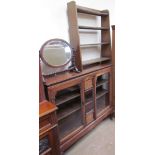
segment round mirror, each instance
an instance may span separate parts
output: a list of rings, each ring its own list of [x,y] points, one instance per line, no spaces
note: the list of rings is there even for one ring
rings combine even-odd
[[[61,39],[51,39],[44,43],[40,50],[40,56],[43,62],[47,65],[51,67],[58,67],[63,66],[67,64],[71,61],[72,57],[72,49],[69,44],[65,41]]]

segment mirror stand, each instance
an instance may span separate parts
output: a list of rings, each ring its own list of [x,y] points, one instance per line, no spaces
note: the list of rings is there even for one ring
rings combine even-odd
[[[71,47],[69,43],[64,40],[60,39],[51,39],[47,41],[42,45],[42,46],[39,52],[40,54],[40,60],[41,60],[44,67],[44,72],[42,72],[42,73],[44,77],[49,76],[54,76],[60,73],[62,73],[68,71],[80,72],[76,66],[75,61],[76,61],[75,59],[76,51]]]

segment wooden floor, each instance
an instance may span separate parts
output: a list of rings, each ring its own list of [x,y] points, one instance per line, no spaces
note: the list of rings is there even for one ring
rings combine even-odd
[[[105,120],[93,130],[81,139],[68,150],[65,153],[65,155],[115,155],[115,119],[111,120],[108,118]]]

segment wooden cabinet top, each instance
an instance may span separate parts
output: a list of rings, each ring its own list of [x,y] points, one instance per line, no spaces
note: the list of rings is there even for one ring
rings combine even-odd
[[[57,110],[57,109],[56,105],[46,100],[45,100],[41,102],[39,106],[39,118],[43,116],[47,115]]]
[[[92,72],[97,71],[101,69],[106,68],[111,66],[110,62],[109,64],[103,64],[92,67],[85,69],[81,72],[80,73],[72,72],[67,72],[59,74],[55,76],[51,76],[47,77],[44,78],[44,84],[47,86],[53,85],[61,82],[69,80],[75,78],[88,74]]]

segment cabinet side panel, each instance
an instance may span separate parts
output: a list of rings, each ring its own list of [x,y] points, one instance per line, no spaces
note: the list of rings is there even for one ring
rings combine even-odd
[[[109,11],[107,10],[101,12],[108,12],[108,15],[106,16],[102,16],[101,19],[101,26],[104,27],[109,27],[109,30],[103,31],[105,30],[101,30],[101,41],[104,42],[108,42],[110,43],[106,45],[102,45],[101,52],[101,56],[104,57],[111,57],[111,43],[110,30],[110,26]]]
[[[81,53],[80,48],[80,42],[78,28],[77,13],[77,8],[75,2],[71,2],[67,4],[67,8],[68,8],[67,12],[68,14],[69,30],[70,41],[71,45],[74,49],[76,51],[75,56],[75,63],[77,68],[81,71],[82,71]]]

